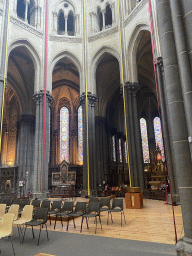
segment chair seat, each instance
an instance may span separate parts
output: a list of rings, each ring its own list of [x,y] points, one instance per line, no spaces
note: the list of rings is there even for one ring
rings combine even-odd
[[[123,209],[118,208],[116,209],[110,209],[107,211],[112,212],[119,212],[123,210]]]
[[[69,216],[72,217],[78,217],[83,215],[85,213],[81,212],[76,212],[78,213],[70,213]]]
[[[56,214],[60,211],[51,210],[49,212],[48,210],[48,215],[55,214]]]
[[[26,224],[24,225],[35,226],[41,225],[47,222],[43,220],[33,220],[29,222],[24,223]]]
[[[106,208],[100,208],[100,211],[108,211],[110,209]]]
[[[97,213],[86,213],[88,214],[84,214],[83,217],[87,217],[86,218],[99,216],[99,214]]]
[[[30,219],[20,219],[18,220],[17,220],[13,222],[14,224],[19,225],[25,224],[25,223],[30,221]]]
[[[56,216],[57,217],[69,217],[70,212],[59,212],[61,213],[57,213]]]

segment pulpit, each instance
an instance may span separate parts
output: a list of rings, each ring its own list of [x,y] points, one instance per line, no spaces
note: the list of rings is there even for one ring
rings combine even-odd
[[[128,188],[128,192],[126,193],[125,194],[125,200],[126,208],[129,209],[139,209],[143,208],[143,193],[141,192],[141,188],[139,187],[131,187],[133,188]]]

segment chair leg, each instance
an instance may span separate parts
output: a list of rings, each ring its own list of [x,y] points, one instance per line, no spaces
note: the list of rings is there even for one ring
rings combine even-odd
[[[15,256],[15,253],[12,240],[12,239],[11,235],[10,238],[12,246],[14,256]]]
[[[81,227],[80,232],[82,232],[83,219],[84,219],[82,216]]]
[[[74,216],[73,219],[74,228],[76,228],[75,223]]]
[[[107,224],[108,226],[109,215],[109,211],[108,211]]]
[[[23,236],[22,242],[23,244],[24,240],[26,230],[26,226],[25,225],[24,235]]]
[[[99,219],[101,227],[101,231],[102,229],[102,227],[100,215],[99,214]]]
[[[123,210],[124,220],[124,221],[126,225],[125,215]]]
[[[69,218],[68,216],[67,225],[66,231],[68,231],[69,223]]]
[[[121,212],[121,228],[122,226],[122,210]]]
[[[51,224],[51,219],[49,214],[50,226]]]
[[[47,228],[47,224],[45,222],[47,236],[47,240],[49,241],[48,233]]]
[[[61,224],[63,228],[62,216],[60,216],[61,218]]]
[[[86,217],[87,229],[89,229],[88,223],[88,219]]]
[[[96,234],[97,226],[97,217],[95,217],[96,226],[95,230],[95,234]]]
[[[111,220],[113,224],[112,214],[111,212]]]
[[[56,226],[56,223],[57,215],[56,214],[55,219],[54,230]]]
[[[32,225],[32,229],[33,239],[35,239],[33,227]]]
[[[37,245],[39,245],[40,236],[41,232],[41,226],[40,224],[40,228],[38,241]]]

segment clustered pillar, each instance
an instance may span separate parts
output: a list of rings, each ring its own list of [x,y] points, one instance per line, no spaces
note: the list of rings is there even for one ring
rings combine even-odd
[[[19,181],[23,181],[24,187],[24,194],[26,195],[32,191],[33,187],[32,181],[33,179],[33,163],[34,157],[33,159],[34,151],[33,153],[34,146],[34,142],[35,122],[35,117],[32,115],[23,115],[19,122],[19,164],[18,162],[19,168]]]
[[[95,104],[97,100],[96,96],[90,92],[88,92],[88,102],[87,106],[88,110],[88,120],[87,119],[86,116],[86,96],[84,92],[80,97],[80,102],[82,106],[83,114],[83,131],[84,129],[83,136],[83,187],[82,196],[88,196],[88,168],[87,163],[88,165],[87,156],[88,158],[87,149],[87,141],[88,143],[89,149],[89,176],[90,192],[90,196],[96,196],[97,194],[97,177],[96,162],[95,141]],[[88,141],[87,140],[87,121],[88,121],[88,137]]]
[[[35,130],[34,151],[34,164],[33,185],[33,197],[41,198],[46,197],[47,197],[48,191],[48,166],[50,147],[50,105],[52,98],[49,92],[47,90],[46,97],[47,97],[46,102],[46,122],[45,141],[45,145],[44,176],[44,184],[43,181],[43,136],[44,108],[44,90],[40,90],[39,92],[35,93],[34,97],[33,97],[36,102],[36,121]]]
[[[191,29],[189,29],[189,20],[192,16],[192,6],[191,1],[156,0],[159,31],[164,67],[165,81],[164,90],[166,97],[172,137],[172,141],[176,172],[178,183],[182,213],[184,230],[184,237],[177,242],[177,255],[192,255],[192,173],[192,165],[190,148],[191,138],[191,127],[189,128],[191,112],[191,91],[192,83],[190,78],[192,74],[189,59],[190,59],[191,45],[185,43],[185,36],[182,36],[182,31],[186,29],[187,34],[191,41]],[[177,38],[179,34],[181,38]]]
[[[141,143],[140,128],[139,123],[139,119],[137,105],[136,93],[140,87],[137,83],[126,82],[125,85],[125,96],[126,114],[127,128],[126,126],[128,137],[128,144],[130,164],[132,187],[136,187],[140,186],[142,191],[143,191],[144,187],[144,182],[143,165]]]

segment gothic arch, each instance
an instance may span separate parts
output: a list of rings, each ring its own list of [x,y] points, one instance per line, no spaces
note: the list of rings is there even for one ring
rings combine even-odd
[[[19,47],[23,47],[26,48],[29,54],[29,56],[32,60],[35,70],[34,87],[34,92],[39,91],[41,89],[40,86],[41,83],[40,78],[41,63],[40,58],[34,46],[26,39],[21,39],[23,40],[17,40],[11,43],[8,49],[8,60],[10,55],[11,51]],[[7,64],[8,66],[8,61]]]
[[[48,89],[51,93],[52,89],[52,75],[54,68],[58,62],[62,59],[66,57],[70,59],[73,64],[77,67],[79,73],[80,81],[80,92],[81,90],[81,85],[83,84],[82,81],[83,77],[82,76],[82,69],[81,64],[79,60],[75,55],[68,51],[63,51],[61,52],[54,57],[51,61],[49,66],[50,66],[51,73],[50,71],[49,74],[48,85]]]
[[[66,2],[73,8],[69,8],[69,12],[70,11],[72,10],[75,14],[76,13],[76,9],[77,9],[75,5],[72,1],[68,0],[58,0],[55,4],[55,12],[58,13],[61,8],[61,5],[65,2]]]
[[[126,64],[127,76],[126,80],[132,82],[138,82],[137,68],[137,64],[136,59],[137,49],[143,34],[146,31],[150,31],[149,25],[147,24],[137,24],[134,29],[130,38],[127,50],[127,62]]]
[[[92,89],[94,94],[96,93],[96,73],[97,67],[102,58],[105,53],[111,54],[112,56],[116,58],[119,64],[120,76],[120,80],[122,83],[122,75],[120,67],[120,56],[118,52],[116,50],[109,46],[104,46],[94,54],[91,64],[92,69],[91,70],[91,80],[93,85]]]

